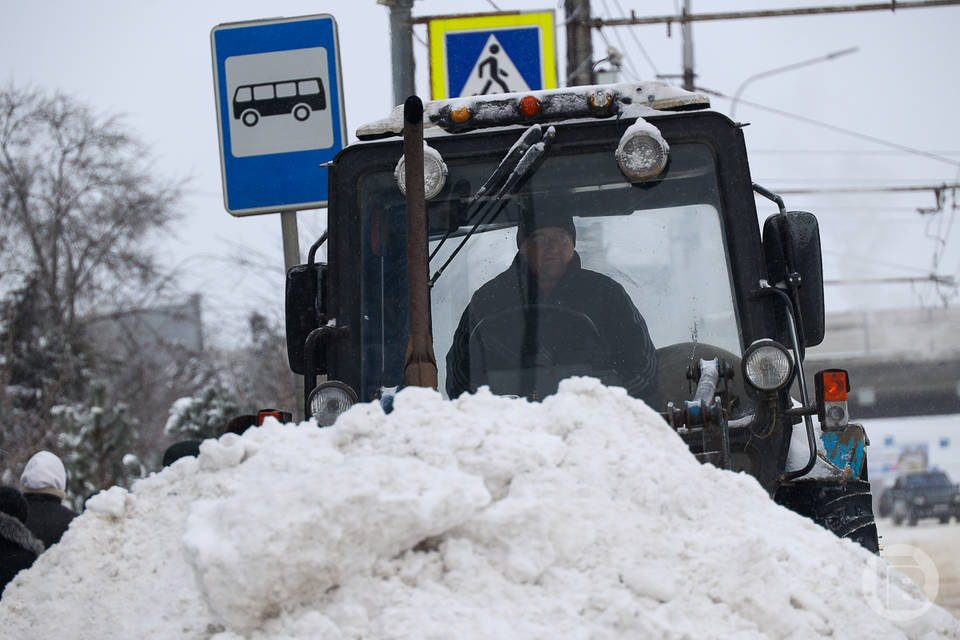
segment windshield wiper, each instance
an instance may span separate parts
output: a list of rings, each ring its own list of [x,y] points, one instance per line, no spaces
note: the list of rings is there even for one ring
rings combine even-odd
[[[543,134],[541,125],[535,124],[525,131],[508,151],[497,167],[473,196],[467,206],[464,217],[467,223],[472,222],[482,206],[486,202],[485,197],[488,191],[501,185],[509,174],[518,165],[529,148],[541,139]],[[432,260],[453,232],[451,228],[441,239],[428,258]]]
[[[527,130],[508,152],[495,171],[474,196],[468,208],[467,222],[475,218],[475,223],[444,263],[430,279],[429,284],[432,287],[444,271],[481,225],[492,223],[503,209],[506,198],[515,193],[522,185],[538,168],[555,138],[556,132],[553,126],[548,127],[544,133],[538,124]],[[503,182],[493,197],[486,197],[486,193],[499,182]],[[431,253],[431,259],[435,256],[440,246]],[[440,245],[449,237],[449,233],[441,240]]]

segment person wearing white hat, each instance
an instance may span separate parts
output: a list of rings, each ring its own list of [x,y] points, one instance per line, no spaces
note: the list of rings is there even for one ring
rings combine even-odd
[[[62,461],[54,454],[48,451],[40,451],[29,459],[20,478],[21,490],[28,503],[29,509],[26,526],[48,548],[59,541],[72,520],[77,514],[62,504],[65,497],[66,473]]]

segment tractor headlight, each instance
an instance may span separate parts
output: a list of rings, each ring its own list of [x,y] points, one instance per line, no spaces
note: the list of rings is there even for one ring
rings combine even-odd
[[[315,418],[318,426],[328,426],[333,424],[339,416],[359,401],[357,394],[350,386],[338,381],[327,381],[317,386],[310,394],[308,404],[310,411],[310,417]]]
[[[762,339],[754,342],[747,348],[743,358],[742,365],[745,380],[758,389],[764,391],[775,391],[787,385],[792,378],[794,363],[790,352],[782,345],[770,339]]]
[[[634,124],[627,128],[620,140],[615,154],[621,172],[632,182],[648,180],[657,176],[663,171],[667,163],[669,152],[669,146],[656,127],[645,121],[638,118]]]
[[[448,169],[440,153],[424,143],[424,185],[425,197],[428,201],[438,195],[445,185]],[[402,155],[395,169],[395,179],[400,190],[405,195],[406,190],[405,179],[405,159]]]

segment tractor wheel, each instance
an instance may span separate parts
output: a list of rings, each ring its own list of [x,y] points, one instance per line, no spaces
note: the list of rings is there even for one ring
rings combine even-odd
[[[941,516],[940,515],[939,520],[941,524],[949,524],[950,520],[950,516],[949,515],[947,516]]]
[[[898,500],[893,507],[893,518],[894,524],[898,526],[902,525],[907,518],[911,507],[903,500]]]
[[[791,485],[780,486],[775,496],[776,502],[810,519],[840,537],[849,539],[858,543],[873,553],[879,553],[878,535],[873,513],[869,481],[853,480],[843,483],[814,481],[799,481]]]
[[[916,526],[918,522],[918,518],[915,511],[913,507],[910,507],[908,513],[907,522],[909,526]]]

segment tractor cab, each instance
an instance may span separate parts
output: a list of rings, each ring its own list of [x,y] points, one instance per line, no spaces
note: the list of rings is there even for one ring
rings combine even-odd
[[[824,400],[808,400],[801,365],[805,349],[823,339],[823,298],[818,227],[812,214],[786,211],[780,198],[751,181],[742,127],[709,108],[707,97],[658,83],[585,87],[430,102],[423,109],[423,173],[425,208],[426,265],[429,290],[429,324],[440,392],[448,396],[488,387],[492,393],[539,399],[555,392],[561,379],[583,374],[626,389],[662,414],[702,461],[753,474],[772,495],[818,464],[812,415],[824,413]],[[311,250],[308,263],[289,270],[287,281],[287,338],[290,367],[305,376],[308,415],[327,425],[354,402],[388,401],[392,390],[403,385],[410,330],[408,231],[402,111],[357,130],[361,141],[342,150],[330,167],[328,230]],[[530,220],[558,218],[572,220],[573,233],[557,234],[565,223],[545,224],[541,252],[563,243],[573,256],[565,268],[592,275],[562,294],[543,290],[539,274],[531,274]],[[757,192],[771,200],[761,232],[754,196]],[[624,332],[623,326],[643,327],[648,342]],[[322,242],[328,243],[326,264],[313,258]],[[789,469],[791,443],[800,449],[799,462]]]

